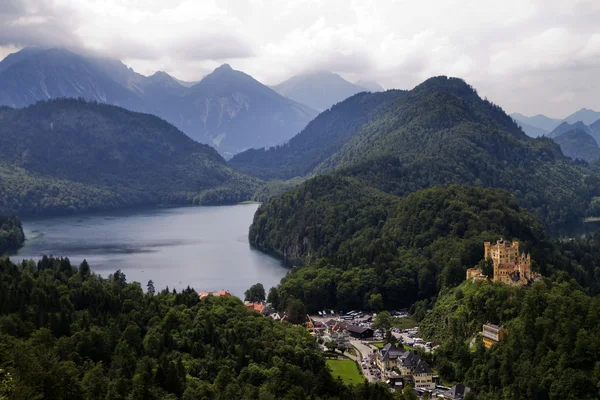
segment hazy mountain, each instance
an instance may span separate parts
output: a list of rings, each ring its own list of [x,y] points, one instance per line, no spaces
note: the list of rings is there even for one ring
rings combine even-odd
[[[578,159],[590,162],[600,159],[600,148],[596,140],[589,134],[589,130],[583,129],[579,126],[575,126],[574,128],[553,137],[553,139],[561,148],[563,154],[573,159]]]
[[[368,91],[375,92],[385,91],[385,89],[375,81],[360,80],[356,82],[355,81],[355,85],[362,87],[368,90]]]
[[[239,154],[229,164],[248,173],[267,178],[289,179],[294,172],[307,175],[335,173],[356,178],[365,184],[392,194],[403,196],[418,189],[443,184],[455,183],[508,189],[518,197],[521,202],[549,226],[563,226],[579,220],[589,205],[589,191],[585,185],[583,172],[561,153],[558,145],[548,138],[529,138],[500,107],[480,98],[472,88],[460,79],[435,76],[410,91],[391,91],[367,95],[369,102],[361,106],[350,107],[361,95],[350,98],[317,118],[287,145],[264,151],[251,151]],[[325,136],[339,139],[332,154],[323,154],[321,141],[314,140],[319,131]],[[343,134],[348,129],[335,127],[344,119],[341,112],[345,114],[352,130],[351,134]],[[360,108],[367,117],[362,118],[354,116]],[[383,99],[392,96],[389,102]],[[318,165],[306,172],[314,164]]]
[[[272,146],[288,140],[305,127],[307,123],[317,115],[315,111],[301,104],[282,96],[248,75],[232,69],[229,65],[225,64],[188,89],[181,98],[177,113],[186,116],[177,125],[191,136],[205,143],[211,143],[225,154],[233,154],[252,147]],[[171,119],[175,119],[177,115],[173,115]]]
[[[519,125],[526,134],[531,137],[537,137],[544,136],[549,134],[549,131],[546,130],[535,126],[530,125],[526,123],[515,119],[515,121]]]
[[[563,122],[558,126],[554,130],[548,134],[548,137],[555,138],[563,134],[573,130],[579,130],[586,133],[590,133],[589,127],[579,120],[578,122],[573,123]]]
[[[555,128],[563,121],[559,119],[550,118],[544,115],[540,114],[530,117],[528,117],[519,113],[513,113],[509,115],[517,121],[520,125],[525,124],[532,127],[539,128],[547,132],[551,132]]]
[[[589,132],[595,139],[600,146],[600,119],[590,125],[589,126],[590,131]]]
[[[0,105],[7,105],[13,107],[21,107],[29,105],[41,100],[64,97],[75,97],[122,106],[135,111],[144,111],[145,107],[139,95],[105,73],[95,60],[88,59],[64,49],[26,49],[18,53],[10,55],[0,62]]]
[[[0,106],[0,214],[54,214],[142,205],[207,203],[231,203],[250,198],[255,184],[253,179],[244,176],[229,168],[222,157],[211,147],[194,141],[166,121],[149,114],[136,113],[119,107],[73,99],[55,99],[19,109]]]
[[[273,87],[274,90],[284,96],[306,105],[316,110],[321,111],[328,109],[333,105],[357,93],[365,91],[371,91],[371,89],[354,84],[344,79],[340,75],[330,72],[319,72],[295,76]]]
[[[269,146],[285,142],[304,127],[318,112],[282,96],[245,74],[233,70],[227,65],[221,67],[198,83],[181,82],[161,70],[150,77],[141,75],[117,60],[88,55],[80,55],[64,49],[48,49],[28,48],[4,58],[0,65],[0,105],[21,107],[32,104],[39,100],[67,97],[74,97],[121,106],[131,110],[152,113],[170,122],[194,139],[214,146],[221,154],[230,155],[248,148]]]
[[[572,114],[563,120],[572,124],[580,121],[587,125],[589,125],[599,120],[600,118],[600,112],[584,108]]]
[[[335,105],[320,114],[304,128],[301,133],[292,138],[286,144],[273,148],[251,149],[238,154],[229,161],[230,165],[248,174],[265,179],[288,179],[309,174],[321,163],[340,150],[345,143],[349,140],[370,120],[377,117],[378,113],[391,103],[402,96],[404,92],[399,90],[391,90],[380,93],[359,93]]]

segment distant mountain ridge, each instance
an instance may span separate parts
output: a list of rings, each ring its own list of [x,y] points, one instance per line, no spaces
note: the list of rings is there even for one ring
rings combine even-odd
[[[563,122],[547,136],[551,138],[561,147],[563,154],[573,159],[578,159],[590,162],[600,159],[600,147],[596,139],[591,135],[592,129],[580,121],[571,124],[567,122]]]
[[[365,86],[354,84],[346,80],[339,75],[328,71],[297,75],[277,85],[273,86],[273,89],[284,96],[306,105],[318,111],[324,111],[337,103],[346,99],[360,92],[367,91],[383,91],[383,88],[375,82],[364,82]]]
[[[367,185],[391,194],[403,196],[420,189],[441,184],[461,184],[507,189],[514,193],[524,205],[551,229],[579,221],[590,206],[589,189],[585,178],[586,174],[561,153],[558,145],[548,138],[532,139],[498,106],[480,98],[473,88],[460,79],[441,76],[431,78],[409,91],[391,91],[369,94],[358,94],[340,103],[318,117],[286,145],[264,150],[251,150],[237,155],[228,163],[243,172],[266,179],[288,179],[301,175],[307,177],[326,174],[338,174],[355,178]],[[322,143],[337,143],[324,153]],[[348,127],[342,128],[340,122],[348,123]]]
[[[18,108],[33,104],[38,101],[65,97],[82,98],[119,106],[132,110],[154,114],[170,122],[194,139],[211,145],[224,155],[230,156],[247,148],[270,146],[284,142],[304,128],[318,113],[304,105],[284,97],[249,76],[224,65],[197,83],[181,82],[161,70],[148,78],[137,73],[117,60],[78,54],[65,49],[55,48],[46,49],[26,48],[5,58],[0,64],[0,104]]]
[[[599,120],[600,120],[600,112],[584,108],[570,115],[563,120],[551,118],[541,114],[529,117],[519,113],[514,113],[510,115],[513,119],[519,123],[523,129],[525,133],[532,137],[536,137],[549,134],[562,123],[565,122],[572,124],[579,122],[589,125]]]
[[[27,215],[51,215],[125,207],[166,204],[225,204],[248,200],[255,189],[256,180],[242,175],[227,166],[224,159],[211,147],[194,141],[169,123],[153,115],[134,112],[115,106],[75,99],[57,99],[40,102],[22,109],[0,107],[0,214]]]

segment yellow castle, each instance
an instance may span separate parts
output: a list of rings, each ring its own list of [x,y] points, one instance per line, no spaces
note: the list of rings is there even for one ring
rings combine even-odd
[[[500,282],[511,285],[526,285],[530,283],[541,275],[531,270],[531,254],[519,253],[519,241],[510,242],[500,239],[493,245],[489,242],[484,242],[484,259],[491,259],[493,263],[493,276],[492,280],[495,282]],[[485,280],[489,278],[482,274],[481,268],[471,268],[467,270],[467,279],[480,280]]]

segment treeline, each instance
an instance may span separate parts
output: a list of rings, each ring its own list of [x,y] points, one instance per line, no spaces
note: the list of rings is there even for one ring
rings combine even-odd
[[[21,399],[144,399],[346,399],[406,399],[399,393],[395,398],[385,386],[365,383],[349,388],[333,378],[315,341],[304,328],[273,320],[248,311],[238,298],[213,297],[199,300],[197,293],[189,288],[181,292],[165,290],[157,292],[152,282],[148,282],[146,294],[138,283],[128,283],[120,270],[104,279],[93,273],[86,261],[75,268],[67,258],[44,258],[37,262],[27,261],[17,265],[5,258],[0,260],[0,398]]]
[[[466,268],[477,264],[483,257],[483,242],[506,238],[519,238],[527,248],[544,249],[547,243],[542,226],[505,191],[453,185],[421,190],[401,199],[364,186],[352,179],[333,176],[322,176],[311,180],[259,207],[250,230],[250,243],[262,250],[278,254],[289,262],[305,265],[290,272],[280,285],[281,296],[292,296],[303,301],[310,312],[326,308],[346,309],[371,309],[378,293],[382,296],[384,308],[393,309],[409,307],[417,300],[434,297],[441,288],[456,286],[464,280]]]
[[[600,344],[597,339],[600,334],[600,297],[591,297],[565,273],[553,280],[545,279],[526,289],[485,282],[467,282],[456,288],[443,292],[432,311],[426,315],[421,323],[421,331],[426,337],[444,341],[434,353],[434,361],[436,369],[442,378],[450,382],[462,382],[476,389],[480,399],[525,399],[572,400],[597,399],[600,395]],[[490,322],[503,325],[508,331],[507,339],[486,351],[479,334],[485,322]]]
[[[25,237],[20,219],[18,217],[10,216],[0,215],[0,256],[7,252],[14,251],[21,247],[25,239]]]

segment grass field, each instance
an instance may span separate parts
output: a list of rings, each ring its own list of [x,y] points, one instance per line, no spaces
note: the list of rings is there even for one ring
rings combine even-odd
[[[352,360],[326,360],[327,365],[328,365],[332,372],[332,376],[337,379],[338,375],[346,385],[350,385],[359,384],[363,382],[365,378],[359,371],[356,362]]]
[[[371,344],[379,349],[383,348],[385,344],[385,342],[381,341],[379,342],[371,342]]]
[[[416,327],[418,327],[418,322],[411,317],[406,317],[402,318],[394,318],[393,321],[393,326],[400,329],[408,329]]]

